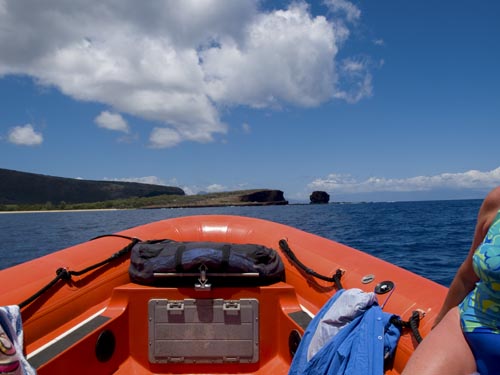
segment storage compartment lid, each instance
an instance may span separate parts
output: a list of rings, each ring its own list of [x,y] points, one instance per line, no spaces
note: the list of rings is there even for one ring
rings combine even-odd
[[[259,361],[259,304],[257,299],[224,300],[220,299],[189,299],[181,300],[151,299],[149,303],[149,359],[151,363],[254,363]]]

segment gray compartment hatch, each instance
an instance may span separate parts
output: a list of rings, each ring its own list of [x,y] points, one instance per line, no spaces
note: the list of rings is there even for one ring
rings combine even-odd
[[[149,359],[151,363],[254,363],[259,361],[259,304],[257,299],[224,300],[220,299],[191,299],[179,300],[153,299],[148,302],[149,322]]]

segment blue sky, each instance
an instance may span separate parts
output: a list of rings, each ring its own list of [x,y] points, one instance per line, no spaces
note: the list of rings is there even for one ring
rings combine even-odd
[[[0,0],[0,167],[49,175],[99,180],[126,180],[178,186],[190,193],[259,188],[281,189],[290,201],[307,200],[313,190],[326,190],[334,201],[481,198],[500,181],[500,157],[497,153],[500,133],[500,1],[358,1],[336,0],[314,1],[223,1],[207,0],[140,2],[134,1],[56,1]]]

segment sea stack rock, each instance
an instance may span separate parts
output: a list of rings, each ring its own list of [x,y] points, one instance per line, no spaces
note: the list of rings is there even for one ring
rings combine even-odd
[[[310,203],[313,204],[325,204],[329,203],[330,196],[329,195],[329,194],[323,191],[314,191],[310,196]]]

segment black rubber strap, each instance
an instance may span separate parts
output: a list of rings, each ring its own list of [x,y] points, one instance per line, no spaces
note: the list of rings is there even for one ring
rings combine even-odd
[[[228,269],[229,265],[229,260],[231,248],[231,245],[229,244],[224,244],[222,248],[221,271],[224,272]]]
[[[184,269],[182,262],[182,258],[183,254],[186,249],[186,246],[183,244],[177,248],[175,256],[175,263],[176,271],[180,273],[181,273],[185,270]]]

